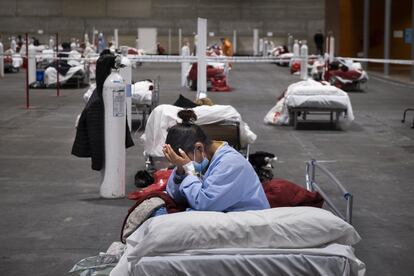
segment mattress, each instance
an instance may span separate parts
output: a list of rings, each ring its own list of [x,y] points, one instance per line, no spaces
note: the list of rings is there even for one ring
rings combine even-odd
[[[284,97],[278,101],[274,107],[267,113],[264,119],[265,123],[280,125],[289,124],[289,113],[288,109],[293,108],[305,108],[342,109],[346,110],[346,119],[350,122],[355,119],[350,99],[347,93],[336,87],[328,84],[325,85],[310,79],[298,82],[290,85],[285,93]]]
[[[356,275],[365,266],[356,258],[351,247],[360,241],[360,237],[353,227],[327,210],[310,207],[282,207],[263,210],[224,213],[218,212],[199,211],[183,212],[154,217],[147,220],[127,238],[125,251],[119,262],[111,272],[111,276],[144,275],[275,275],[274,271],[280,267],[281,271],[328,271],[316,275]],[[291,275],[302,275],[305,273],[287,273]]]
[[[310,87],[299,87],[287,93],[286,98],[286,103],[288,107],[298,107],[321,108],[339,108],[346,109],[350,106],[350,102],[349,97],[346,93],[332,86],[312,86]]]
[[[219,275],[321,275],[356,275],[360,276],[365,274],[365,264],[355,257],[351,246],[336,244],[332,244],[323,248],[291,249],[225,249],[193,250],[160,256],[144,257],[133,267],[131,267],[131,275],[141,276],[158,275],[196,275],[200,276]]]

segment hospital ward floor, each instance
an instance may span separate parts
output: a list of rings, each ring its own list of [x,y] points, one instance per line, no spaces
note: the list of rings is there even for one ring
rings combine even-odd
[[[272,152],[278,156],[278,161],[274,169],[275,176],[305,185],[305,162],[313,158],[322,162],[354,195],[353,223],[363,240],[355,246],[356,254],[367,266],[367,275],[414,275],[414,184],[414,129],[409,128],[414,114],[409,114],[407,123],[401,123],[403,110],[409,107],[414,108],[414,88],[375,78],[370,79],[366,91],[350,93],[356,121],[340,130],[282,127],[263,124],[263,117],[276,102],[276,97],[290,84],[299,80],[297,76],[289,76],[288,69],[269,64],[234,64],[228,84],[235,90],[229,93],[209,93],[209,97],[217,104],[229,104],[235,107],[258,137],[250,150]],[[55,90],[30,90],[30,109],[25,110],[24,72],[8,74],[0,82],[0,275],[16,276],[29,275],[65,275],[75,263],[84,258],[106,250],[111,243],[119,239],[120,228],[128,209],[134,203],[127,199],[107,200],[99,198],[100,173],[90,169],[90,160],[77,158],[70,154],[75,132],[75,118],[83,109],[83,94],[87,89],[62,89],[58,98]],[[145,64],[133,71],[133,80],[160,77],[160,103],[173,103],[181,92],[186,97],[194,98],[194,92],[179,87],[180,67],[175,64]],[[136,171],[144,168],[143,146],[138,139],[142,133],[138,131],[133,137],[136,145],[127,151],[126,176],[127,192],[134,191],[134,175]],[[325,186],[324,178],[319,178],[321,185]],[[329,192],[337,192],[334,188],[327,187]],[[340,195],[333,200],[342,200]]]

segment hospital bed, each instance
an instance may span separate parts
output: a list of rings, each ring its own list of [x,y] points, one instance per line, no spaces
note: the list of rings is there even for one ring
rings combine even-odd
[[[303,122],[311,122],[307,120],[309,115],[329,115],[329,121],[333,126],[338,127],[339,122],[341,115],[349,121],[349,122],[354,120],[353,109],[348,94],[337,87],[327,84],[323,84],[313,80],[310,79],[298,82],[290,85],[287,89],[283,96],[277,103],[267,114],[264,119],[265,123],[280,125],[290,125],[297,128],[300,116]]]
[[[23,64],[23,59],[20,53],[14,53],[13,50],[9,49],[4,52],[4,56],[0,58],[3,58],[4,66],[4,71],[7,72],[13,73],[21,71],[20,70],[20,68]]]
[[[160,77],[156,79],[152,80],[148,80],[137,82],[133,85],[131,89],[132,97],[132,115],[140,115],[142,119],[142,125],[145,126],[149,115],[156,106],[158,106],[159,102]],[[134,86],[137,86],[143,83],[143,86],[139,88],[138,87],[134,88]],[[149,86],[147,88],[143,82],[148,82]]]
[[[338,128],[339,124],[339,119],[342,114],[346,115],[346,108],[338,108],[330,107],[324,108],[308,106],[302,107],[298,107],[294,106],[289,108],[290,118],[290,125],[294,126],[295,129],[297,129],[299,118],[302,117],[302,122],[306,121],[309,115],[329,115],[329,120],[330,124],[334,126],[334,128]]]
[[[144,223],[128,238],[126,251],[110,276],[133,275],[272,275],[355,275],[361,276],[365,274],[365,264],[355,256],[353,246],[361,239],[352,225],[352,195],[328,169],[315,160],[310,160],[306,166],[306,189],[319,191],[324,198],[328,208],[332,211],[311,207],[286,207],[257,211],[233,212],[228,213],[214,212],[185,212],[151,218]],[[333,184],[332,188],[338,188],[346,203],[346,212],[343,214],[322,188],[322,184]],[[315,177],[322,173],[329,181],[323,183]]]

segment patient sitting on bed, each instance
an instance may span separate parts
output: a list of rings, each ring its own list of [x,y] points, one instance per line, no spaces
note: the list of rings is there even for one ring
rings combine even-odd
[[[168,161],[176,166],[168,181],[167,192],[176,202],[187,202],[190,210],[205,211],[219,211],[223,212],[266,209],[270,207],[259,179],[249,162],[238,152],[225,142],[221,141],[212,141],[195,122],[198,118],[192,110],[183,110],[178,112],[178,116],[183,121],[169,129],[163,152]],[[165,208],[161,208],[154,215],[166,214]]]

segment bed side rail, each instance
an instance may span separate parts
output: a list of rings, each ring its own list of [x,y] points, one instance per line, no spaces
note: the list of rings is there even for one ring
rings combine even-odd
[[[152,100],[151,109],[151,111],[157,107],[159,103],[159,99],[160,85],[160,76],[157,76],[157,78],[153,80],[154,88],[151,100]]]
[[[352,225],[352,216],[353,200],[353,196],[340,182],[328,169],[318,162],[313,159],[306,163],[306,186],[307,190],[312,191],[316,191],[320,193],[324,199],[329,208],[338,216]],[[343,196],[346,201],[346,213],[345,215],[337,208],[333,202],[329,197],[316,182],[316,171],[317,169],[329,178],[331,184],[335,186],[339,189]]]

